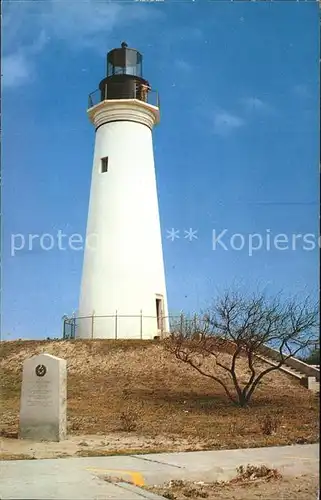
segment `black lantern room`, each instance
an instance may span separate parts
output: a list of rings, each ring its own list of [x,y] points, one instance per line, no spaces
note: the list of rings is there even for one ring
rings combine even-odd
[[[112,99],[139,99],[147,102],[148,93],[151,89],[148,81],[142,77],[142,63],[143,57],[137,50],[129,48],[124,41],[119,48],[114,49],[107,53],[107,76],[100,82],[99,87],[101,95],[101,100]]]

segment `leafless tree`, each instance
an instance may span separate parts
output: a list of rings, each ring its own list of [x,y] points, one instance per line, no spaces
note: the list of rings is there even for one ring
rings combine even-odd
[[[317,342],[318,334],[318,306],[307,298],[303,302],[291,299],[283,301],[280,295],[271,300],[261,293],[248,297],[236,292],[227,292],[224,296],[217,299],[209,310],[191,319],[183,316],[173,325],[171,335],[166,341],[166,347],[180,360],[188,364],[201,374],[222,386],[229,399],[235,404],[242,407],[247,406],[263,377],[285,364],[289,358],[293,357]],[[275,350],[276,360],[273,365],[262,365],[262,357],[266,346]],[[245,379],[238,374],[237,365],[241,359],[246,362],[248,373]],[[226,356],[227,351],[231,357]]]

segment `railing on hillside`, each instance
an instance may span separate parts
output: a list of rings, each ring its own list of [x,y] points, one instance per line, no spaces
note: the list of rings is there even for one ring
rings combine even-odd
[[[91,108],[96,105],[105,100],[120,99],[136,99],[157,107],[160,108],[160,102],[159,95],[158,91],[151,89],[147,90],[143,88],[141,84],[136,84],[128,88],[124,88],[124,84],[112,83],[105,85],[103,91],[97,89],[89,94],[88,99],[88,108]],[[117,92],[117,86],[119,86],[119,92]]]
[[[78,317],[74,316],[63,316],[63,339],[70,340],[77,338],[80,328],[85,332],[86,338],[96,338],[97,331],[102,331],[105,329],[113,333],[107,337],[115,340],[125,338],[123,334],[125,326],[126,320],[131,320],[131,329],[130,338],[135,339],[140,339],[144,338],[144,332],[147,323],[156,325],[155,333],[155,337],[167,335],[172,331],[180,320],[180,316],[154,316],[144,315],[142,311],[139,315],[126,315],[116,314],[99,316],[101,315],[81,316]]]

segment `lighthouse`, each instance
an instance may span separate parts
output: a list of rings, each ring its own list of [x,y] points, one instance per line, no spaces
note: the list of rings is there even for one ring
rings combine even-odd
[[[143,56],[123,42],[120,48],[113,49],[107,55],[107,76],[99,83],[98,98],[94,99],[94,93],[89,96],[88,116],[95,129],[95,141],[85,247],[76,334],[77,338],[150,339],[164,336],[169,330],[165,277],[154,159],[152,132],[155,125],[159,123],[160,115],[158,93],[152,90],[150,83],[143,77],[142,68]]]

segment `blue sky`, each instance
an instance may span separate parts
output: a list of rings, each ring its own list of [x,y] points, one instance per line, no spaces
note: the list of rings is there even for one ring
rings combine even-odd
[[[3,216],[3,305],[2,338],[36,338],[61,336],[61,316],[77,309],[83,254],[81,250],[42,250],[35,241],[31,250],[28,246],[28,234],[85,234],[94,140],[94,131],[86,116],[87,97],[105,75],[105,54],[124,40],[144,54],[144,75],[159,92],[161,100],[161,123],[153,132],[169,305],[170,312],[200,310],[224,287],[241,286],[248,290],[260,287],[272,294],[282,289],[287,294],[314,294],[317,289],[318,248],[308,251],[298,242],[296,250],[260,249],[250,257],[247,242],[241,250],[232,250],[230,237],[241,232],[246,242],[250,233],[271,234],[318,234],[319,143],[318,4],[313,2],[252,3],[248,2],[142,3],[63,2],[48,0],[44,2],[5,2],[3,8]],[[12,257],[11,235],[20,233],[25,238],[26,246]],[[218,234],[225,229],[224,246],[213,249],[213,229]],[[197,239],[187,240],[184,230],[196,230]],[[175,228],[180,238],[170,241],[167,231]]]

